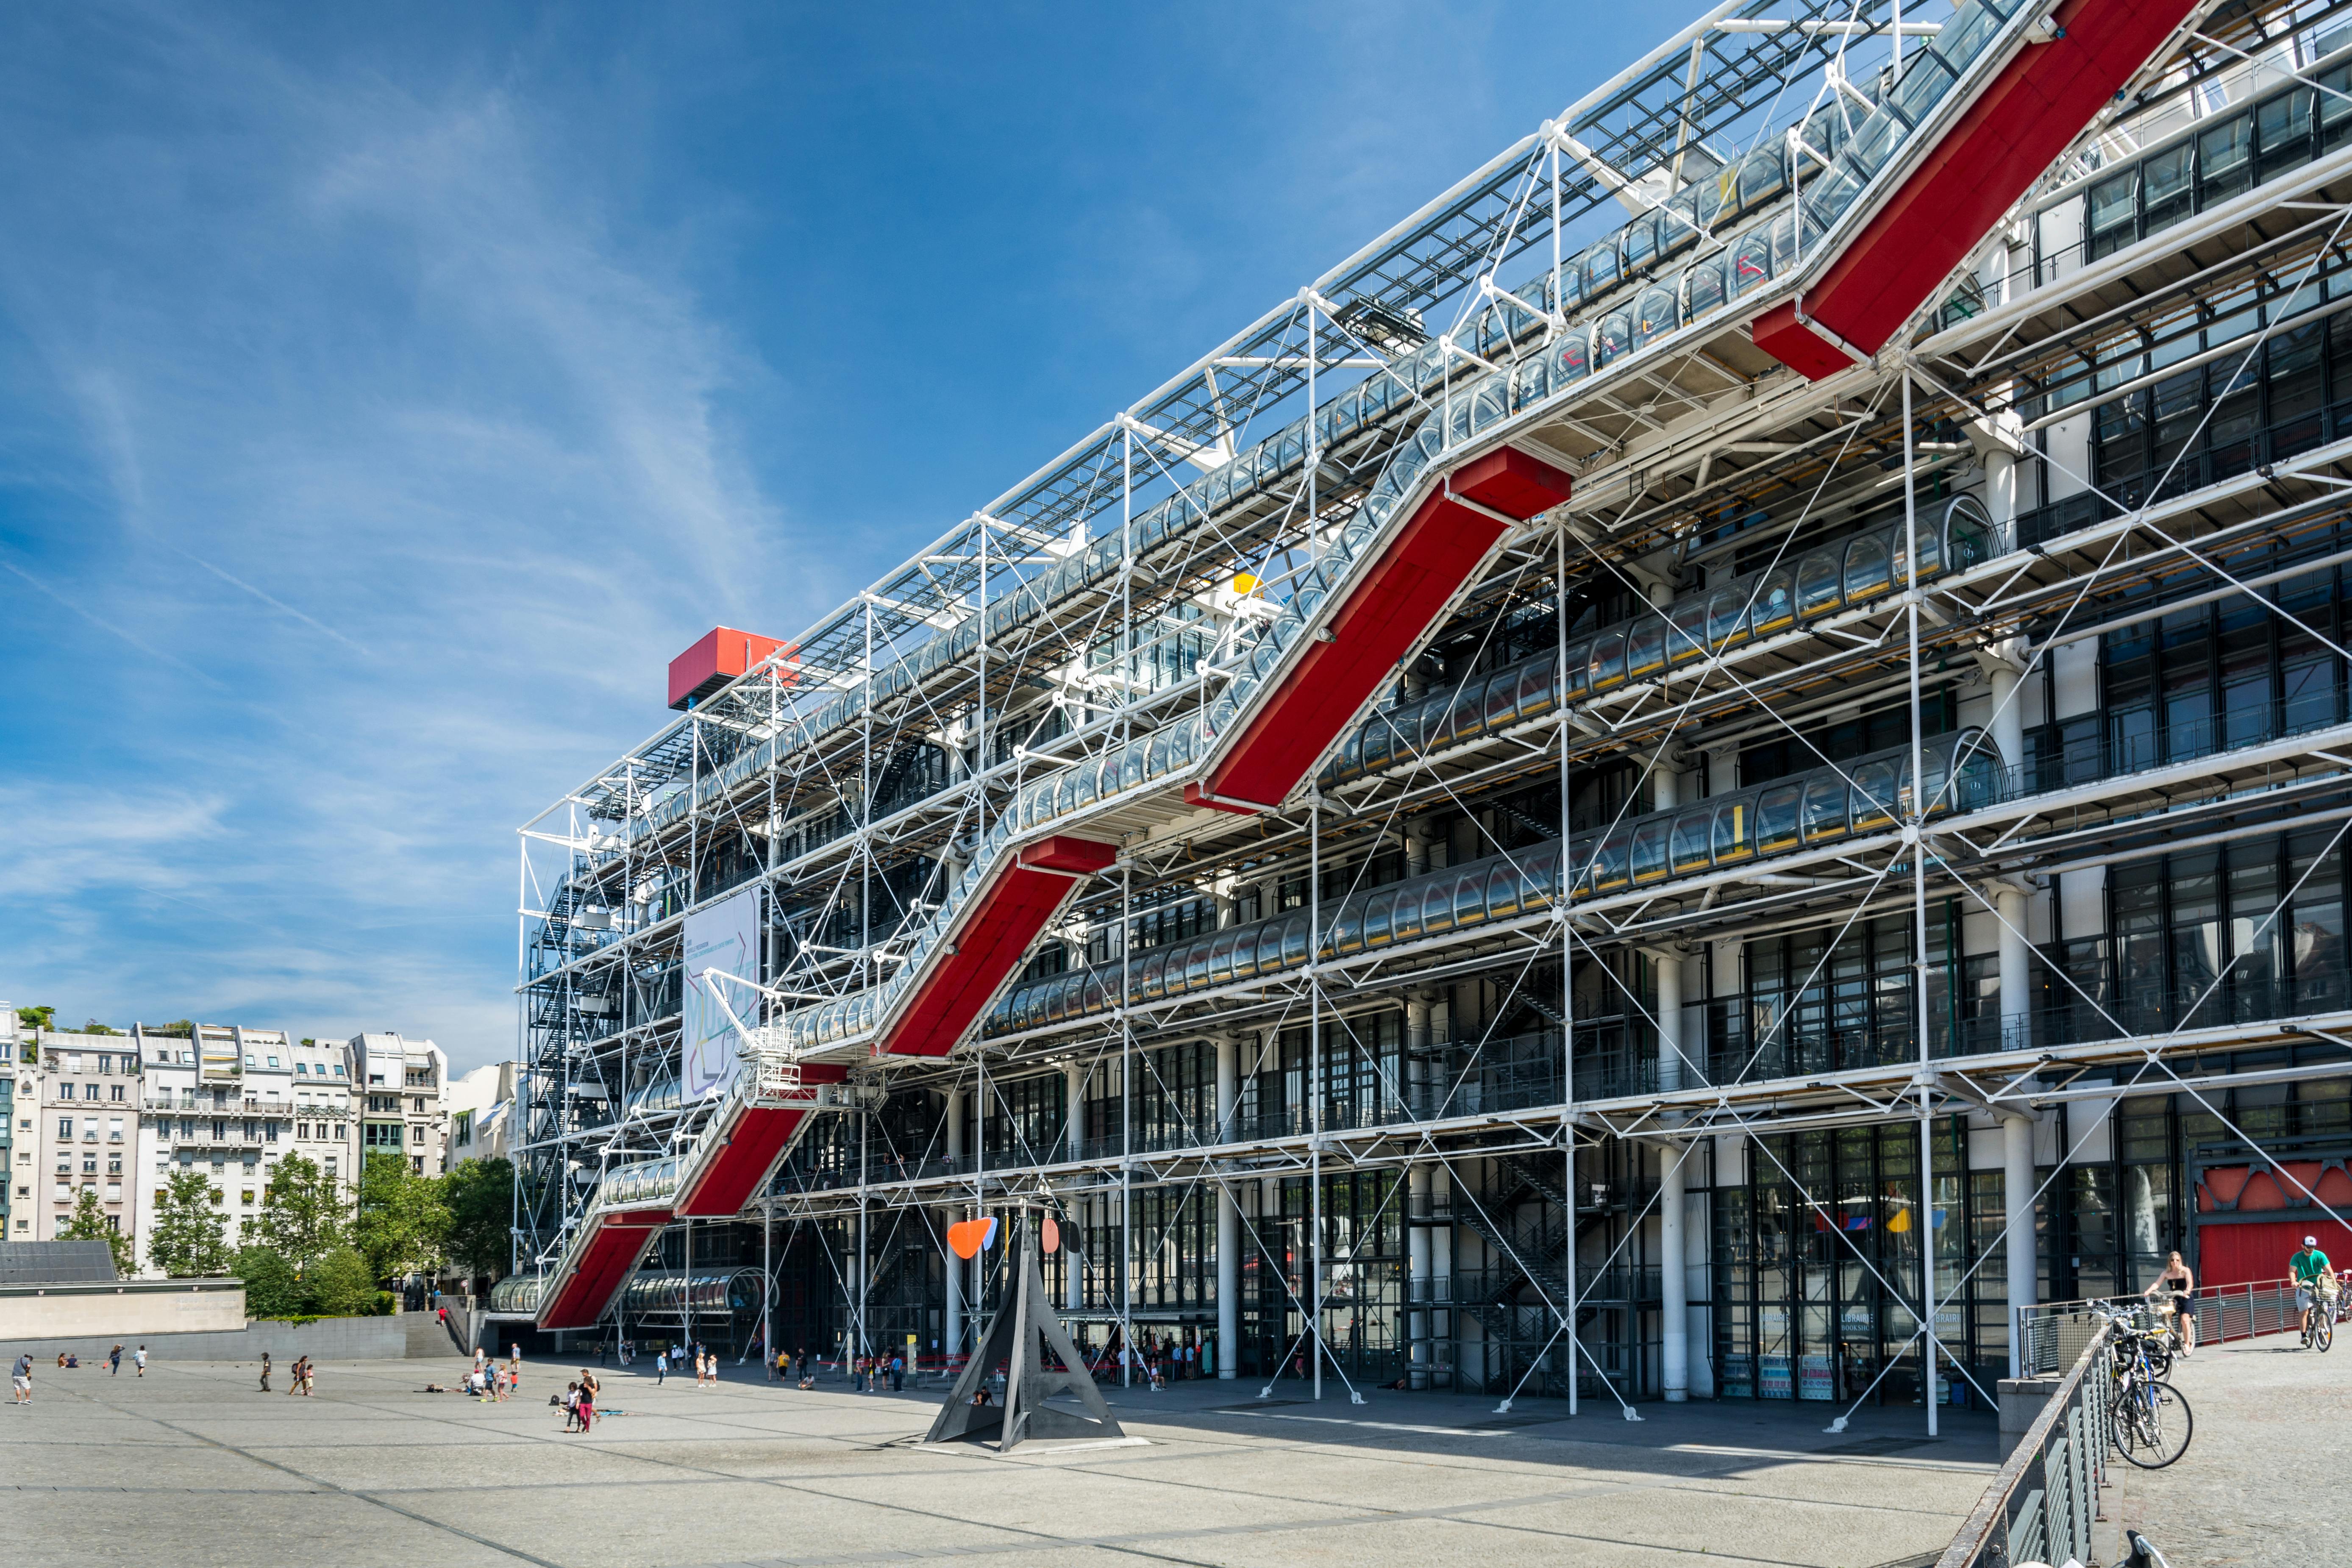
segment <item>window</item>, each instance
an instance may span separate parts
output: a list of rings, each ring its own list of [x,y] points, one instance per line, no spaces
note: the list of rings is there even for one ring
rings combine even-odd
[[[346,1076],[347,1069],[342,1064],[337,1064],[334,1069],[335,1076],[340,1078]]]
[[[108,1054],[100,1054],[96,1058],[96,1071],[101,1075],[111,1075],[113,1068],[113,1058]]]
[[[70,1140],[73,1136],[74,1124],[72,1117],[59,1117],[58,1126],[58,1135],[60,1139]]]
[[[298,1076],[307,1076],[310,1069],[307,1063],[298,1061],[293,1068]]]
[[[67,1071],[79,1074],[83,1070],[83,1058],[79,1053],[68,1053],[65,1058]]]
[[[256,1198],[255,1189],[249,1187],[241,1189],[241,1204],[245,1206],[250,1206],[254,1205]]]
[[[424,1162],[422,1155],[411,1156],[412,1170],[417,1173],[422,1173]]]
[[[110,1099],[116,1102],[123,1102],[126,1098],[126,1086],[119,1083],[111,1086]]]
[[[109,1133],[110,1141],[118,1143],[121,1142],[123,1137],[123,1120],[120,1118],[111,1118],[110,1121]]]
[[[275,1056],[269,1056],[267,1059],[267,1065],[271,1068],[277,1068],[279,1065],[278,1058]]]

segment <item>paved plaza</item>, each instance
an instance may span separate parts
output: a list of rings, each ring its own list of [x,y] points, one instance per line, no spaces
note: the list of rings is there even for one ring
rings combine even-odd
[[[1825,1434],[1826,1406],[1643,1405],[1643,1423],[1531,1400],[1497,1417],[1489,1400],[1387,1393],[1311,1403],[1287,1384],[1259,1405],[1255,1384],[1192,1384],[1161,1394],[1111,1390],[1114,1410],[1143,1445],[1012,1455],[919,1447],[939,1394],[857,1396],[838,1384],[804,1394],[733,1368],[716,1390],[674,1377],[657,1389],[647,1368],[601,1371],[612,1412],[588,1438],[566,1435],[548,1399],[566,1375],[551,1363],[527,1368],[524,1395],[500,1405],[419,1391],[462,1376],[463,1363],[416,1360],[324,1364],[313,1400],[257,1393],[251,1366],[158,1363],[145,1377],[41,1368],[34,1406],[7,1412],[4,1531],[15,1561],[52,1568],[296,1563],[630,1568],[852,1563],[995,1555],[1041,1568],[1153,1562],[1266,1568],[1285,1564],[1660,1564],[1691,1552],[1734,1563],[1877,1565],[1927,1559],[1948,1540],[1991,1473],[1990,1421],[1963,1414],[1931,1445],[1917,1408],[1864,1412],[1844,1434]]]
[[[2204,1347],[2187,1363],[2176,1363],[2171,1380],[2194,1409],[2191,1447],[2176,1465],[2153,1473],[2115,1464],[2121,1522],[2147,1533],[2175,1568],[2216,1568],[2242,1563],[2273,1568],[2343,1562],[2352,1513],[2343,1500],[2344,1435],[2352,1429],[2352,1337],[2340,1330],[2336,1348],[2326,1355],[2301,1350],[2294,1334]]]

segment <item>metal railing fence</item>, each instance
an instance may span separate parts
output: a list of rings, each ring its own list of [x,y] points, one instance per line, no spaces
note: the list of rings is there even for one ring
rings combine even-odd
[[[2058,1389],[1995,1477],[1937,1563],[1937,1568],[2007,1568],[2007,1564],[2091,1561],[2091,1533],[2113,1436],[2111,1328],[2101,1322],[2078,1352]]]

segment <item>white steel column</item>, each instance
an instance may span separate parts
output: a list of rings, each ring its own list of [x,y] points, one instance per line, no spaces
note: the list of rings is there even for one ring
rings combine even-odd
[[[1665,1400],[1677,1404],[1688,1399],[1688,1290],[1685,1255],[1685,1217],[1686,1187],[1685,1166],[1690,1146],[1671,1142],[1661,1150],[1660,1251],[1662,1283],[1662,1381]]]
[[[1431,1173],[1427,1163],[1416,1163],[1407,1166],[1408,1318],[1408,1387],[1418,1390],[1429,1387],[1428,1342],[1431,1237],[1425,1221],[1428,1215]]]
[[[2027,934],[2027,896],[2022,887],[2013,882],[2001,882],[1993,890],[1993,906],[1998,918],[1999,1038],[1995,1046],[1979,1048],[2022,1048],[2031,1043],[2030,946]],[[2017,769],[2024,760],[2024,722],[2017,656],[2023,650],[2013,647],[1983,658],[1990,685],[1993,710],[1990,731],[2004,768]]]
[[[1926,869],[1929,846],[1923,830],[1929,811],[1937,803],[1927,795],[1924,763],[1917,498],[1912,379],[1907,368],[1902,374],[1902,422],[1906,587],[1910,726],[1910,797],[1903,827],[1914,892],[1913,1013],[1920,1074],[1917,1173],[1913,1211],[1921,1255],[1922,1300],[1919,1307],[1927,1433],[1932,1438],[1939,1432],[1933,1151],[1927,1083],[1932,1057]]]
[[[1065,1160],[1077,1160],[1083,1122],[1083,1096],[1086,1073],[1083,1064],[1074,1061],[1065,1065],[1066,1125]],[[1065,1275],[1065,1311],[1075,1314],[1084,1309],[1083,1257],[1073,1237],[1065,1236],[1062,1242]]]
[[[1216,1185],[1216,1243],[1217,1279],[1216,1377],[1228,1381],[1237,1376],[1240,1277],[1242,1241],[1237,1196],[1225,1180]],[[1216,1142],[1231,1142],[1237,1101],[1237,1038],[1228,1034],[1215,1039]]]
[[[950,1360],[962,1352],[964,1317],[962,1264],[950,1248],[945,1263],[944,1327],[942,1343],[943,1360]],[[953,1089],[945,1095],[945,1147],[951,1170],[960,1175],[963,1152],[964,1093]],[[957,1216],[959,1205],[947,1211],[951,1221]]]
[[[2038,1253],[2034,1215],[2035,1171],[2034,1146],[2035,1119],[2028,1113],[2012,1113],[2002,1118],[2005,1213],[2011,1376],[2023,1376],[2020,1309],[2034,1306],[2038,1297]]]
[[[1661,1147],[1659,1256],[1662,1288],[1661,1325],[1661,1373],[1664,1395],[1669,1403],[1688,1400],[1688,1285],[1685,1236],[1687,1146],[1674,1142]],[[1677,1090],[1684,1085],[1684,959],[1675,949],[1652,950],[1658,1037],[1657,1091],[1663,1094]],[[1652,773],[1655,807],[1664,811],[1679,805],[1679,775],[1673,770],[1671,754],[1662,752]]]

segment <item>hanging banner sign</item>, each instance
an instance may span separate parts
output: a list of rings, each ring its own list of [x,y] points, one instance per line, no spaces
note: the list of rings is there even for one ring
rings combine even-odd
[[[690,1101],[725,1094],[741,1071],[739,1043],[726,1011],[718,1005],[702,976],[705,970],[715,970],[748,980],[757,981],[758,892],[753,888],[710,907],[688,913],[683,936],[685,979],[681,1023],[679,1082],[682,1099]],[[744,988],[729,987],[728,1006],[749,1024],[754,997]]]

